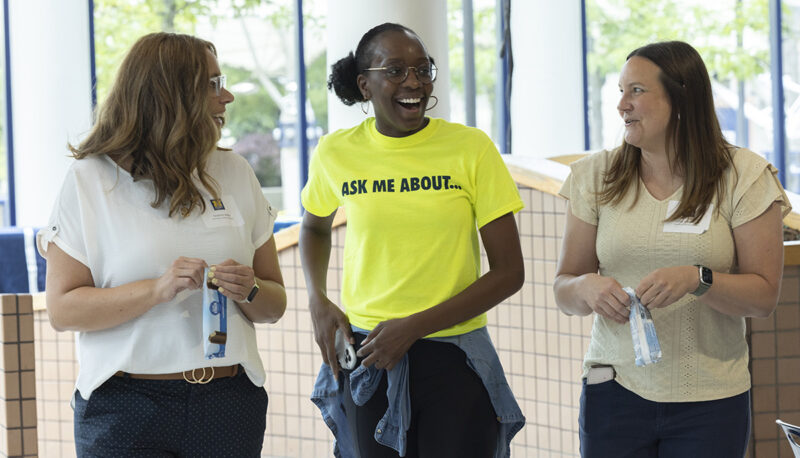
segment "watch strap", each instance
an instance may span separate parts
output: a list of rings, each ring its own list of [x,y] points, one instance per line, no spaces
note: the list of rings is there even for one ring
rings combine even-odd
[[[690,293],[695,296],[700,296],[704,294],[711,287],[711,283],[704,281],[704,271],[709,270],[707,267],[700,265],[695,265],[698,269],[699,282],[698,286],[695,290]]]
[[[256,296],[259,291],[259,287],[257,281],[256,281],[253,286],[251,290],[243,302],[246,303],[250,303]]]

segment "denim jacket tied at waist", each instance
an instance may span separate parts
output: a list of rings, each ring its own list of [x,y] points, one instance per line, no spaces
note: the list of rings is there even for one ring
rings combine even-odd
[[[507,382],[498,356],[486,328],[482,327],[468,333],[456,336],[431,338],[431,340],[455,344],[466,354],[468,364],[478,375],[486,388],[500,424],[495,458],[506,458],[510,456],[510,441],[525,424],[525,419]],[[400,456],[405,456],[407,443],[406,433],[410,425],[411,408],[409,390],[409,372],[408,356],[404,355],[401,361],[390,371],[379,370],[374,367],[358,366],[350,375],[351,397],[357,405],[362,405],[372,397],[384,373],[388,376],[387,398],[389,402],[386,413],[377,424],[374,436],[376,441],[397,451]],[[311,399],[318,406],[326,423],[333,433],[336,440],[334,455],[339,458],[353,458],[357,456],[353,448],[352,437],[341,405],[345,390],[337,383],[328,365],[322,364]],[[353,331],[368,334],[368,330],[352,327]]]

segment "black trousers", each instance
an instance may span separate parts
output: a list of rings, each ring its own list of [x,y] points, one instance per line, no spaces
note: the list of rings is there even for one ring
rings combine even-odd
[[[750,434],[750,392],[716,400],[688,402],[656,402],[647,400],[628,390],[614,380],[589,386],[584,379],[579,418],[581,456],[585,458],[602,458],[610,456],[622,458],[678,458],[689,457],[720,458],[741,457],[745,455]]]
[[[268,398],[264,388],[253,384],[243,371],[233,377],[215,379],[205,385],[193,385],[181,380],[144,380],[113,376],[94,391],[88,401],[76,391],[74,419],[76,451],[78,457],[193,457],[229,457],[234,458],[259,457],[264,439]]]
[[[420,339],[409,348],[409,386],[412,413],[408,437],[406,458],[436,458],[459,457],[490,458],[494,456],[499,428],[499,424],[488,394],[479,377],[467,364],[465,353],[454,344]],[[385,414],[388,404],[386,393],[387,383],[385,372],[375,394],[364,406],[357,406],[350,397],[349,371],[345,371],[345,401],[343,406],[354,441],[354,447],[361,458],[399,457],[398,452],[375,441],[374,434],[377,423]],[[357,348],[366,336],[356,333]]]

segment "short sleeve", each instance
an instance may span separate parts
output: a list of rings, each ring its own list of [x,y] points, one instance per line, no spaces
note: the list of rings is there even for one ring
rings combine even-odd
[[[272,236],[275,222],[277,215],[277,211],[266,198],[263,193],[259,182],[251,168],[250,171],[250,178],[252,191],[256,210],[255,213],[255,218],[251,235],[254,247],[259,248]]]
[[[488,146],[479,160],[475,172],[475,184],[476,188],[474,205],[477,224],[479,228],[492,221],[510,212],[515,213],[525,207],[520,197],[518,189],[499,153],[492,142],[487,138]]]
[[[777,177],[778,170],[765,159],[750,151],[741,149],[736,152],[735,165],[735,174],[739,175],[735,182],[735,187],[731,193],[732,203],[731,227],[735,228],[761,215],[774,202],[779,202],[782,216],[786,216],[791,210],[791,205],[780,182]]]
[[[559,192],[560,195],[569,200],[569,207],[572,214],[583,221],[592,225],[597,226],[599,218],[596,194],[593,184],[594,184],[595,174],[592,165],[595,162],[591,156],[571,164],[571,172],[564,182]]]
[[[81,217],[81,201],[79,196],[78,181],[73,166],[67,174],[46,226],[37,232],[36,239],[36,245],[40,255],[45,258],[49,243],[54,243],[64,252],[84,265],[89,266],[83,224]]]
[[[320,141],[311,159],[310,164],[308,181],[301,192],[301,201],[304,208],[309,212],[320,217],[325,217],[330,215],[341,205],[341,201],[335,191],[331,181],[327,174],[325,169],[326,147],[326,139],[324,136]]]

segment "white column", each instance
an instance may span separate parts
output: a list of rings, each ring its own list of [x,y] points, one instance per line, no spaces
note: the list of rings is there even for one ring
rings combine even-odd
[[[91,127],[91,96],[89,10],[87,0],[28,0],[9,2],[10,72],[12,91],[13,139],[17,226],[40,226],[46,224],[66,171],[72,161],[68,156],[67,143],[76,143]]]
[[[439,100],[438,105],[427,113],[433,117],[449,118],[449,80],[447,16],[447,1],[441,0],[330,0],[328,7],[328,22],[327,26],[328,40],[327,56],[329,73],[331,65],[355,49],[362,35],[373,27],[385,22],[399,23],[414,30],[419,36],[436,62],[438,74],[433,93]],[[331,90],[328,96],[328,123],[330,131],[355,126],[367,117],[362,112],[359,104],[349,107],[345,106]]]
[[[511,101],[512,151],[514,155],[528,155],[541,157],[584,152],[584,114],[582,59],[582,43],[580,2],[514,1],[511,5],[511,27],[514,64]]]

